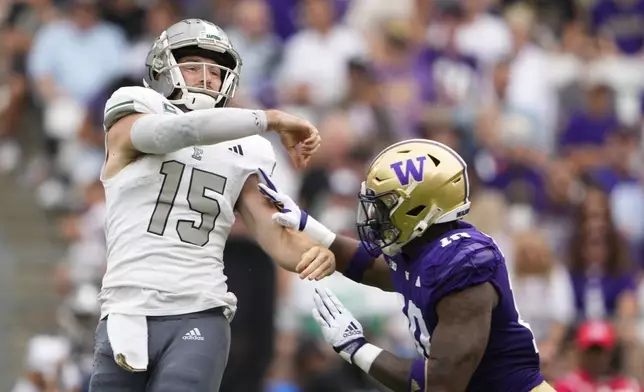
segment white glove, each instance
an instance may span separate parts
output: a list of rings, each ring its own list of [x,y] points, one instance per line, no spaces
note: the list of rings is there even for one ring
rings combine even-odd
[[[274,222],[282,226],[306,233],[307,235],[327,248],[335,241],[336,234],[331,231],[313,218],[305,211],[301,210],[299,206],[286,194],[279,191],[270,178],[262,169],[258,169],[260,183],[258,184],[260,192],[270,200],[280,211],[273,214],[272,218]]]
[[[325,339],[343,359],[350,363],[353,363],[353,357],[356,352],[367,343],[364,337],[363,327],[355,318],[344,306],[334,294],[328,289],[321,290],[316,288],[314,295],[315,308],[313,310],[313,317],[322,329],[323,334]]]

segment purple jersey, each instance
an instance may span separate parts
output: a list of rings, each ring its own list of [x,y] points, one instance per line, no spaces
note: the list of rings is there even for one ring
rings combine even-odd
[[[403,312],[407,318],[419,353],[427,359],[430,348],[431,336],[438,322],[435,308],[440,299],[451,293],[489,281],[495,288],[500,300],[492,314],[490,334],[486,350],[477,369],[472,376],[467,391],[521,392],[530,390],[543,382],[539,366],[539,357],[531,330],[521,319],[516,308],[503,255],[493,240],[468,223],[458,222],[456,228],[446,232],[440,237],[416,250],[413,255],[397,255],[387,259],[395,288],[404,298]]]

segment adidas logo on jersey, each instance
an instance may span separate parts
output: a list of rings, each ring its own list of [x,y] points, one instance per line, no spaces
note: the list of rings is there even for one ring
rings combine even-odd
[[[244,155],[243,153],[242,146],[240,145],[236,145],[228,148],[231,152],[233,152],[242,156]]]
[[[358,327],[353,323],[355,322],[351,322],[348,326],[343,335],[343,338],[346,338],[352,336],[359,335],[362,333],[361,332]]]
[[[199,340],[203,341],[205,339],[204,338],[201,334],[199,329],[198,328],[194,328],[187,333],[181,338],[184,340]]]

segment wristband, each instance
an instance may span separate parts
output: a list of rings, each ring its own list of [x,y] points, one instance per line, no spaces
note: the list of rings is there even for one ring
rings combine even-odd
[[[365,243],[361,241],[358,248],[349,262],[347,270],[344,272],[344,276],[356,282],[361,283],[365,270],[372,265],[374,258],[372,254],[367,250]]]
[[[324,247],[329,248],[335,239],[337,235],[316,220],[311,217],[303,210],[301,212],[299,225],[298,230],[305,233],[314,240],[318,242],[324,246]]]
[[[255,126],[259,129],[259,133],[265,133],[269,131],[268,128],[268,120],[266,112],[262,110],[257,110],[253,112],[255,120]]]
[[[373,363],[383,350],[380,348],[368,343],[366,343],[360,348],[356,351],[352,358],[352,362],[361,369],[367,374],[369,374],[369,371]]]
[[[351,364],[353,364],[353,358],[355,353],[367,343],[366,339],[363,337],[359,338],[339,347],[333,346],[334,350],[346,361]]]
[[[410,373],[409,380],[408,390],[413,391],[421,392],[425,392],[426,380],[426,360],[415,360],[412,364]]]

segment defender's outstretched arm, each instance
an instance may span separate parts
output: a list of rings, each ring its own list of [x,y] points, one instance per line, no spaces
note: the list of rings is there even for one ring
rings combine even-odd
[[[273,211],[273,221],[283,226],[306,233],[310,238],[328,248],[332,251],[336,259],[336,270],[356,282],[379,288],[386,291],[395,291],[390,276],[388,264],[383,256],[374,257],[361,242],[346,236],[337,235],[303,211],[289,196],[279,191],[268,175],[259,169],[258,174],[260,182],[259,189],[279,212]],[[311,273],[312,266],[300,272],[303,276]]]
[[[341,272],[344,276],[359,283],[379,288],[385,291],[395,291],[390,275],[388,263],[382,255],[375,258],[367,252],[363,245],[358,241],[352,238],[340,235],[337,235],[334,241],[329,248],[334,254],[336,258],[337,271]]]
[[[333,253],[324,247],[317,244],[305,234],[276,224],[271,218],[275,211],[274,207],[257,191],[258,177],[252,174],[247,180],[241,192],[236,209],[240,214],[245,224],[263,250],[283,268],[292,272],[301,272],[306,269],[307,273],[301,274],[301,278],[308,278],[312,280],[318,280],[333,273],[335,269],[335,259]]]

